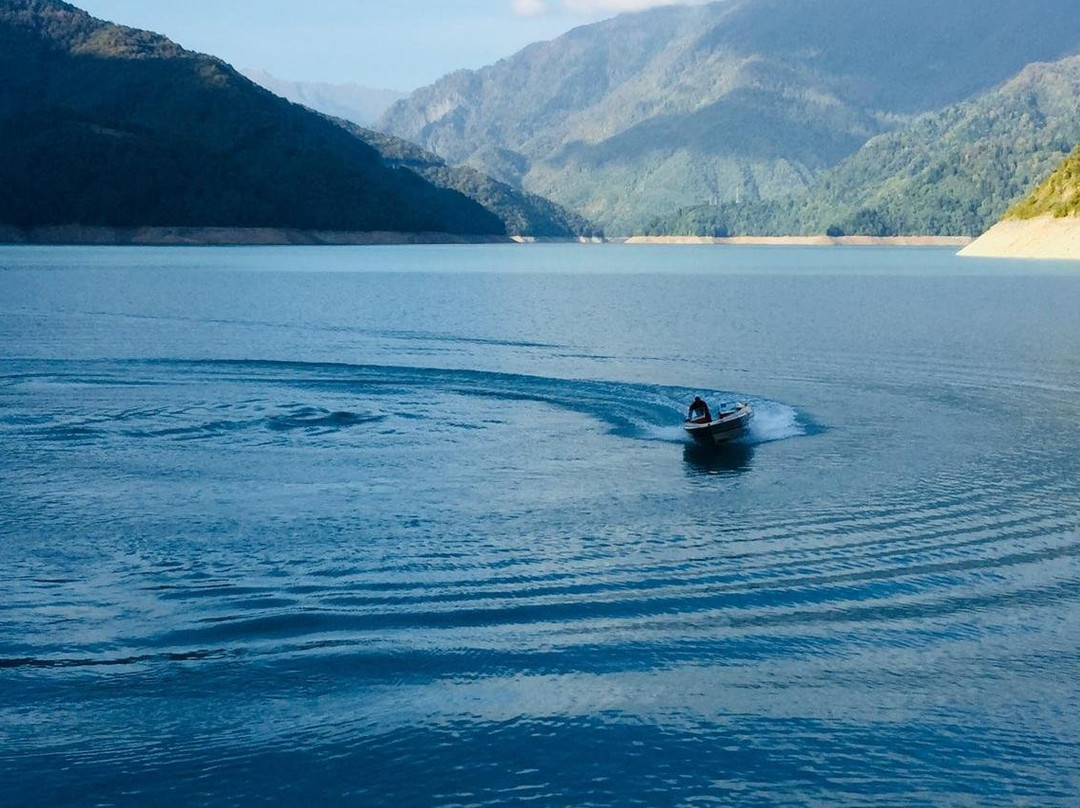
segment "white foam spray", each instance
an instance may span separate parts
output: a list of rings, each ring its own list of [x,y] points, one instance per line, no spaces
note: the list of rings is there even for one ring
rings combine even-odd
[[[772,401],[751,401],[754,412],[754,417],[747,434],[743,439],[743,443],[763,443],[781,440],[805,434],[805,429],[799,422],[797,411],[793,407]]]

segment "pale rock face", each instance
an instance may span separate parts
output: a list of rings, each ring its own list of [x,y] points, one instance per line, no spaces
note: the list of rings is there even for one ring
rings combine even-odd
[[[1051,260],[1080,260],[1080,217],[1055,218],[1050,215],[1028,220],[1006,220],[998,223],[977,240],[960,252],[961,256],[976,257],[1021,258]]]

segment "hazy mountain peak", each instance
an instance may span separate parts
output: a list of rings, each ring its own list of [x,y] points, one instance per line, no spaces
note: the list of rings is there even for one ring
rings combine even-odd
[[[283,80],[261,69],[246,68],[240,72],[259,85],[282,97],[323,113],[363,125],[371,125],[393,104],[408,94],[399,90],[370,88],[354,83],[307,82]]]

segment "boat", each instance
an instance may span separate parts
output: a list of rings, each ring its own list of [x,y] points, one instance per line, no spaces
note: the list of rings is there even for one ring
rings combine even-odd
[[[709,412],[707,407],[701,410],[692,410],[690,418],[686,419],[684,426],[688,434],[698,443],[709,445],[721,444],[742,436],[746,431],[753,418],[753,410],[748,404],[739,402],[731,410],[722,410],[713,417]]]

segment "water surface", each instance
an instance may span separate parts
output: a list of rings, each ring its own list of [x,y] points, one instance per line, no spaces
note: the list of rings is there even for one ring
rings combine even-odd
[[[0,248],[0,771],[7,805],[493,804],[652,805],[1075,805],[1080,800],[1078,646],[1080,631],[1080,274],[1068,265],[960,260],[945,250],[566,246],[178,249]],[[687,445],[678,423],[696,392],[713,402],[749,400],[759,415],[747,439],[717,454]]]

